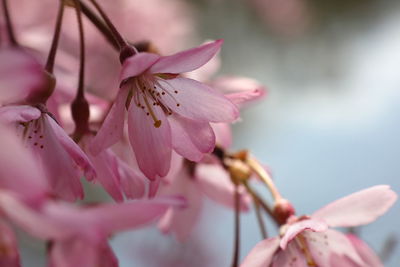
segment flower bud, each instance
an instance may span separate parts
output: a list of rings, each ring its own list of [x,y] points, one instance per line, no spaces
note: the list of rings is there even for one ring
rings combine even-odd
[[[294,215],[295,214],[295,210],[291,203],[288,200],[281,198],[276,201],[273,209],[273,213],[275,217],[279,224],[285,224],[290,216]]]

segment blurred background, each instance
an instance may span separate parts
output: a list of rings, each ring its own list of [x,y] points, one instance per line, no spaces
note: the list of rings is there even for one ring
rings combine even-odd
[[[207,39],[224,38],[225,42],[223,47],[220,74],[247,76],[257,80],[268,88],[268,97],[243,111],[242,120],[234,125],[234,149],[248,148],[259,160],[268,165],[282,194],[294,204],[298,214],[309,214],[335,199],[376,184],[388,184],[400,194],[400,2],[393,0],[249,0],[131,1],[148,13],[153,14],[149,3],[159,10],[151,18],[185,18],[178,29],[174,28],[175,38],[187,36],[186,41],[175,44],[171,43],[167,51],[176,52],[182,47],[189,47]],[[155,229],[148,229],[116,236],[112,243],[120,259],[122,267],[135,266],[155,267],[162,266],[181,267],[230,266],[233,243],[233,212],[207,202],[191,240],[183,244],[168,236],[164,236]],[[372,224],[359,229],[362,238],[380,254],[391,240],[400,239],[400,204],[397,203],[387,214]],[[261,238],[254,211],[242,216],[241,239],[241,255],[242,259]],[[398,267],[400,262],[400,249],[398,245],[386,259],[385,266]],[[31,253],[37,253],[36,249],[27,249],[24,261],[29,261]],[[267,230],[271,236],[277,233],[270,223]],[[167,35],[170,27],[158,29]],[[29,247],[30,242],[28,238],[25,242]]]

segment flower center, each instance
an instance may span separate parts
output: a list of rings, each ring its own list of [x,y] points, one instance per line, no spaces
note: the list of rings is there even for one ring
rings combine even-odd
[[[178,90],[173,90],[173,93],[171,93],[172,90],[168,90],[160,84],[157,80],[157,78],[152,75],[148,75],[144,74],[134,79],[132,86],[133,86],[133,100],[136,106],[152,118],[154,127],[159,128],[163,122],[157,117],[157,109],[159,109],[167,115],[172,115],[173,111],[168,105],[169,104],[174,103],[178,108],[180,105],[174,96],[174,94],[178,94]]]

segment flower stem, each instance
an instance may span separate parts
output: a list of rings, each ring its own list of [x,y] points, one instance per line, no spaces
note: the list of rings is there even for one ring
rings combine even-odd
[[[282,197],[276,187],[270,176],[261,165],[259,162],[250,156],[246,160],[246,161],[249,166],[257,175],[267,186],[271,193],[275,201],[276,201],[282,198]]]
[[[269,206],[256,192],[255,190],[250,187],[248,183],[243,183],[243,184],[247,191],[252,197],[255,201],[257,201],[262,209],[273,219],[275,223],[279,226],[279,224],[272,210]]]
[[[103,35],[114,49],[118,51],[119,49],[119,45],[114,36],[105,23],[92,11],[86,4],[81,1],[79,1],[81,7],[81,11]]]
[[[262,239],[266,239],[267,237],[267,233],[266,229],[262,216],[260,208],[260,204],[258,200],[259,199],[254,199],[254,205],[257,219],[260,230],[261,231]]]
[[[79,30],[80,48],[80,62],[79,77],[77,93],[71,107],[72,111],[72,115],[76,126],[74,136],[75,141],[78,141],[82,135],[89,129],[88,122],[90,113],[89,109],[89,105],[85,97],[84,92],[85,58],[85,49],[84,32],[81,13],[81,6],[79,0],[74,0],[75,7],[77,18]]]
[[[81,8],[80,4],[78,0],[74,0],[75,4],[75,8],[77,17],[79,31],[80,49],[80,60],[79,79],[78,86],[77,97],[84,98],[84,85],[85,65],[85,47],[84,32],[81,14]]]
[[[232,263],[232,267],[237,267],[239,263],[240,240],[240,194],[238,189],[238,185],[235,184],[234,199],[235,210],[234,217],[234,249]]]
[[[60,3],[58,12],[57,17],[54,34],[53,37],[51,46],[46,63],[45,68],[47,72],[52,74],[53,72],[56,54],[57,51],[60,34],[64,9],[64,1],[60,0]]]
[[[7,33],[11,43],[14,46],[18,46],[18,43],[15,36],[11,19],[8,7],[8,3],[7,0],[2,0],[2,1],[4,16],[6,24]]]
[[[90,1],[94,6],[101,16],[108,27],[118,45],[119,45],[120,51],[123,47],[128,46],[128,45],[124,38],[122,36],[118,31],[111,21],[100,6],[95,0],[90,0]]]

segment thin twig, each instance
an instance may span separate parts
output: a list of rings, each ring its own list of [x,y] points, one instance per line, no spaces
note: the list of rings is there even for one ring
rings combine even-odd
[[[254,199],[254,205],[257,219],[260,230],[261,231],[262,239],[266,239],[267,237],[267,233],[264,221],[262,217],[261,211],[260,208],[260,204],[258,200],[256,199]]]
[[[4,0],[2,1],[4,16],[6,24],[7,33],[11,43],[14,46],[18,46],[18,43],[15,36],[13,27],[12,23],[11,18],[8,7],[8,3],[7,0]]]
[[[118,31],[114,25],[106,14],[100,6],[95,0],[89,0],[100,14],[104,21],[108,27],[110,31],[114,37],[119,46],[120,50],[124,47],[128,45],[124,38],[122,36]]]
[[[232,267],[237,267],[239,263],[240,240],[240,195],[238,187],[239,186],[235,184],[234,199],[235,208],[234,217],[234,249],[232,263]]]
[[[114,36],[105,23],[89,8],[86,4],[81,1],[79,1],[81,8],[82,12],[92,23],[103,35],[109,43],[115,50],[119,51],[119,47],[118,43],[114,37]]]
[[[64,1],[60,0],[59,10],[58,11],[56,24],[51,46],[48,56],[45,68],[47,72],[52,73],[53,73],[54,66],[56,54],[57,51],[60,34],[64,9]]]

